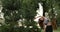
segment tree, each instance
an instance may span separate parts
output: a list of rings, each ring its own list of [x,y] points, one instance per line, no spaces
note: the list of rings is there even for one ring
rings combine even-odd
[[[18,30],[19,32],[23,32],[26,31],[26,32],[32,32],[31,29],[27,27],[26,29],[27,29],[27,31],[25,30],[24,26],[21,27],[16,27],[19,24],[17,22],[19,19],[23,19],[23,18],[26,19],[24,23],[26,26],[33,26],[32,30],[33,30],[33,32],[35,31],[36,32],[39,30],[40,31],[38,28],[35,24],[36,24],[33,20],[34,20],[34,18],[36,14],[36,11],[38,7],[39,0],[36,1],[36,0],[1,0],[3,9],[2,11],[4,14],[5,21],[7,25],[9,24],[9,26],[5,27],[7,29],[9,30],[8,32],[17,32]],[[38,29],[38,30],[35,31],[35,28],[34,27],[36,27],[36,29]],[[27,25],[27,23],[30,23]],[[26,21],[28,22],[26,23]],[[19,31],[19,29],[21,30]],[[32,25],[32,24],[34,24]],[[9,27],[7,28],[7,27]],[[18,29],[16,30],[16,29]],[[33,23],[32,22],[33,22]],[[12,31],[13,30],[13,31]]]
[[[22,15],[25,20],[24,25],[28,27],[24,29],[27,29],[27,31],[25,32],[42,32],[38,29],[40,28],[37,28],[35,21],[34,23],[34,18],[36,14],[36,9],[37,11],[39,1],[37,0],[38,1],[34,0],[23,0],[22,7],[21,7],[23,15],[22,13]],[[34,28],[29,28],[31,26]],[[35,31],[35,30],[36,30],[37,31]]]

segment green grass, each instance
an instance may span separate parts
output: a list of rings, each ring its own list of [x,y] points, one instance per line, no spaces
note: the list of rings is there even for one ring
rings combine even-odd
[[[59,26],[57,30],[54,30],[54,32],[60,32],[60,28]]]

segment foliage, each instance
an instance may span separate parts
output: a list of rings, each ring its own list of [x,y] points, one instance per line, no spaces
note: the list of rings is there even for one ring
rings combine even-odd
[[[5,9],[12,10],[16,10],[20,8],[20,0],[1,0],[2,2],[2,4]]]
[[[38,4],[39,2],[35,0],[24,0],[22,1],[22,5],[21,9],[25,11],[23,12],[22,10],[23,14],[22,16],[24,16],[22,17],[29,20],[33,20],[34,16],[36,15],[36,11],[38,7]]]
[[[2,11],[4,14],[5,21],[7,25],[9,24],[9,26],[3,25],[2,27],[1,25],[1,31],[4,32],[5,31],[6,32],[41,32],[40,29],[37,28],[39,27],[37,27],[35,22],[33,21],[36,14],[36,11],[38,7],[39,0],[1,0],[3,9],[2,10]],[[25,26],[19,27],[18,26],[18,22],[16,22],[20,19],[26,19],[25,23],[23,23],[27,26],[29,26],[26,28],[23,27]],[[31,30],[29,27],[30,25],[34,26],[33,27]],[[38,29],[38,30],[35,31],[35,29]],[[26,21],[27,21],[27,22],[26,23]],[[28,24],[29,25],[27,25],[27,24]]]
[[[28,28],[30,27],[24,28],[24,26],[18,27],[12,27],[12,29],[10,25],[3,25],[1,26],[0,27],[0,32],[40,32],[42,31],[38,28],[37,27],[33,28]]]
[[[1,0],[2,2],[3,10],[2,11],[4,14],[5,20],[10,22],[11,21],[17,21],[22,18],[24,18],[28,20],[33,20],[34,16],[36,15],[36,11],[38,7],[39,0],[38,1],[34,0]]]

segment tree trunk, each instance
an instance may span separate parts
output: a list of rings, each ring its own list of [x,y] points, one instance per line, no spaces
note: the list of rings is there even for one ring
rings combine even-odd
[[[43,16],[45,16],[46,8],[45,6],[47,5],[45,5],[46,1],[43,1]]]

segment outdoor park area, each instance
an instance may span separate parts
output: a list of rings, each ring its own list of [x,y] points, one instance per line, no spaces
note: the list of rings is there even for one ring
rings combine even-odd
[[[0,0],[0,32],[60,32],[60,0]]]

